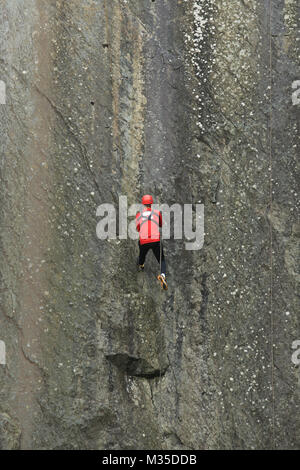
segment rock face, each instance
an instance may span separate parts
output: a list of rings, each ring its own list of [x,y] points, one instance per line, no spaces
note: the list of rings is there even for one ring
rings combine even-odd
[[[297,0],[7,0],[1,2],[0,79],[6,84],[6,104],[1,104],[0,216],[1,236],[0,338],[6,345],[6,365],[0,365],[0,449],[295,449],[300,447],[299,367],[291,361],[293,341],[299,340],[299,225],[296,214],[299,189],[299,102],[293,83],[300,79],[299,56],[299,8]],[[129,204],[139,201],[143,193],[152,193],[158,202],[205,205],[205,240],[202,250],[185,250],[185,240],[169,240],[164,243],[168,266],[169,291],[162,292],[156,282],[157,262],[149,255],[144,274],[136,271],[137,244],[132,240],[98,240],[96,208],[103,203],[118,204],[119,195],[127,195]]]

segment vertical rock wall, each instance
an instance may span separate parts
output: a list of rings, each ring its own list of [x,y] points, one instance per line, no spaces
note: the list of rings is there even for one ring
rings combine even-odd
[[[299,448],[299,368],[291,362],[292,343],[299,338],[299,223],[297,217],[299,187],[299,104],[292,105],[292,83],[299,79],[299,7],[296,0],[25,0],[0,1],[0,78],[7,86],[6,104],[0,105],[0,214],[1,236],[0,338],[6,345],[7,365],[0,365],[0,449],[198,449]],[[157,264],[149,255],[145,273],[136,273],[137,246],[134,240],[99,241],[96,236],[96,208],[102,203],[118,204],[120,195],[127,195],[129,205],[150,191],[159,203],[205,204],[205,243],[200,251],[186,251],[184,240],[165,240],[169,286],[168,292],[160,291],[156,280]]]

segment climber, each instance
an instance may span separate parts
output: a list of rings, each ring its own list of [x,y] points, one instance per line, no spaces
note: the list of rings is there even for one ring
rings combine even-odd
[[[160,282],[163,289],[167,290],[166,273],[166,265],[160,234],[159,227],[162,227],[162,216],[161,212],[152,209],[153,199],[151,195],[144,195],[142,199],[142,204],[144,205],[142,212],[138,212],[136,216],[136,227],[139,234],[139,249],[138,266],[140,270],[143,270],[146,256],[151,248],[157,260],[160,264],[160,273],[157,278]]]

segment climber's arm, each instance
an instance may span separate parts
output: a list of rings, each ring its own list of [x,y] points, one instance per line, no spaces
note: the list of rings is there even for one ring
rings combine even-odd
[[[159,212],[159,226],[162,227],[162,214],[163,213]]]
[[[136,216],[136,228],[139,233],[140,230],[140,215],[141,215],[139,211]]]

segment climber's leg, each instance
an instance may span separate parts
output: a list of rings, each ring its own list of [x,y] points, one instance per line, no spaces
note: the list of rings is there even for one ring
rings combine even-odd
[[[168,287],[166,279],[166,263],[162,245],[160,248],[160,242],[154,242],[156,243],[152,243],[152,247],[151,247],[155,256],[157,260],[161,266],[161,272],[157,277],[161,284],[161,287],[167,291]],[[161,255],[161,259],[160,261],[160,257]]]
[[[144,268],[145,259],[148,251],[149,251],[149,245],[152,245],[150,244],[145,244],[141,245],[139,241],[139,250],[138,265],[141,270],[145,269]]]
[[[161,269],[161,274],[166,274],[166,263],[163,248],[163,246],[162,245],[161,252],[161,263],[160,262],[160,242],[153,242],[155,243],[151,243],[153,252],[159,264],[161,264]]]

